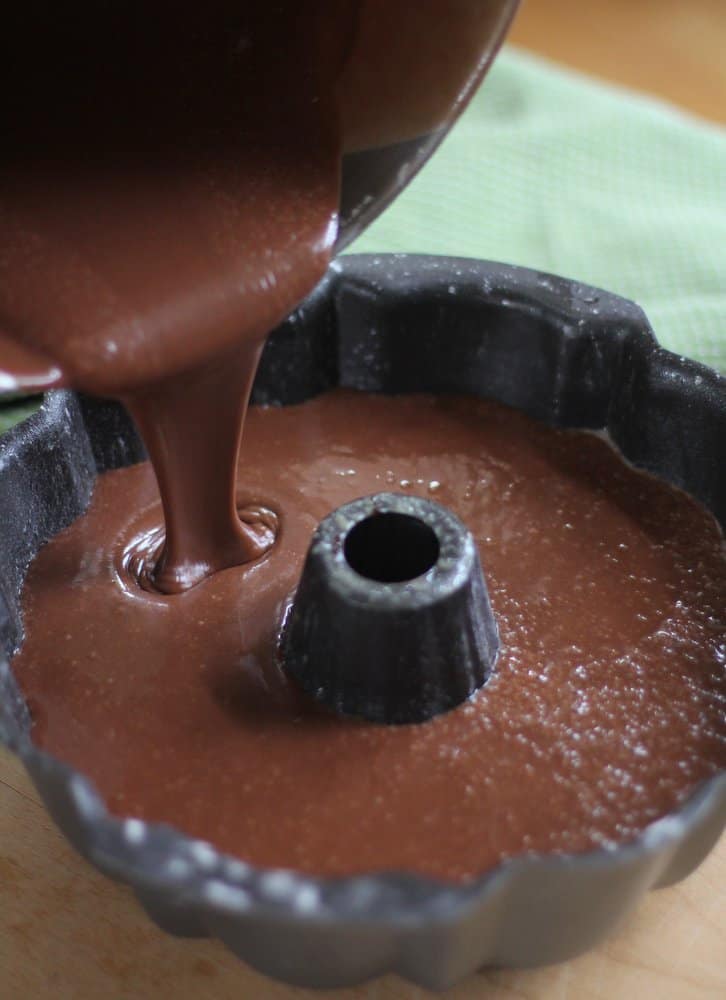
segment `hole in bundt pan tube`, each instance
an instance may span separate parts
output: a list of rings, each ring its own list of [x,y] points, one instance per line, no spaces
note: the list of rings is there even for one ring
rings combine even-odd
[[[385,583],[407,582],[423,575],[436,564],[439,556],[439,542],[434,530],[418,518],[400,513],[390,512],[375,514],[361,521],[353,527],[346,538],[344,552],[347,562],[355,572],[368,579]]]

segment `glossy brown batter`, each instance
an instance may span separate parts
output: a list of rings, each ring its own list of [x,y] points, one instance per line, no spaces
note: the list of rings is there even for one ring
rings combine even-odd
[[[589,434],[553,431],[499,405],[460,398],[374,397],[339,391],[294,408],[250,410],[239,483],[239,504],[270,507],[280,518],[277,544],[255,564],[218,573],[185,593],[169,597],[140,590],[131,567],[160,534],[162,519],[152,472],[147,463],[101,476],[89,512],[42,550],[30,571],[23,600],[27,638],[12,664],[35,719],[34,738],[45,748],[91,776],[116,813],[173,824],[251,862],[329,874],[404,869],[459,880],[483,872],[503,858],[529,851],[578,851],[626,840],[678,805],[700,780],[726,767],[726,560],[721,533],[710,515],[685,495],[627,467],[604,440]],[[343,501],[380,490],[410,491],[437,499],[462,517],[477,539],[503,644],[494,675],[482,690],[453,712],[421,725],[387,727],[330,716],[295,691],[275,660],[278,629],[316,522]]]
[[[490,62],[515,0],[206,0],[153,0],[115,4],[86,0],[71,5],[29,0],[4,13],[0,42],[0,90],[13,96],[1,116],[5,144],[0,170],[0,387],[53,382],[123,399],[141,428],[160,486],[167,525],[166,546],[148,575],[163,592],[182,591],[216,570],[256,559],[272,542],[275,530],[270,518],[250,510],[239,520],[233,497],[234,472],[249,388],[265,336],[313,288],[324,272],[336,238],[341,154],[426,134],[456,115]]]

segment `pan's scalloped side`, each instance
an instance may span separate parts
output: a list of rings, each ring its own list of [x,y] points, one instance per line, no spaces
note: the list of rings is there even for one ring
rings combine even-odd
[[[33,745],[28,715],[7,661],[0,663],[0,738],[22,758],[54,819],[80,853],[108,876],[131,884],[143,906],[163,929],[183,936],[216,936],[257,969],[296,985],[334,988],[351,985],[392,970],[427,988],[445,988],[484,965],[530,966],[566,959],[591,947],[636,905],[644,890],[682,879],[699,864],[726,826],[726,773],[702,784],[680,810],[649,826],[640,837],[616,849],[564,857],[542,856],[515,858],[466,886],[450,886],[415,876],[385,873],[326,881],[283,870],[258,870],[164,826],[112,817],[88,780]],[[338,384],[376,392],[468,392],[497,399],[555,425],[607,430],[629,460],[691,491],[726,523],[726,483],[722,456],[726,433],[726,380],[713,371],[659,349],[641,309],[605,292],[538,272],[472,260],[395,256],[345,258],[268,343],[255,387],[255,401],[281,405],[302,400]],[[144,452],[122,409],[60,392],[49,394],[40,412],[0,441],[0,641],[7,659],[23,637],[18,600],[27,565],[41,545],[86,508],[97,471],[138,460]]]

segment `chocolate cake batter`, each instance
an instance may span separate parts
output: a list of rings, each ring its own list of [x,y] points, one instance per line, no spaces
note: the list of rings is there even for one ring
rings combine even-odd
[[[233,498],[234,473],[248,393],[264,337],[321,279],[336,238],[341,154],[426,134],[456,115],[491,60],[516,0],[207,0],[61,4],[28,0],[4,12],[0,44],[0,89],[14,98],[3,109],[4,150],[0,173],[0,372],[0,386],[20,385],[61,383],[124,400],[141,429],[157,474],[166,516],[166,544],[148,578],[165,593],[184,590],[215,570],[257,559],[275,538],[270,519],[250,510],[239,520]]]
[[[238,477],[236,463],[249,389],[265,334],[320,280],[336,241],[341,155],[429,133],[457,113],[488,64],[512,7],[510,0],[236,0],[68,5],[28,0],[3,13],[0,60],[5,145],[0,173],[0,387],[64,384],[124,400],[137,421],[154,463],[104,475],[87,515],[42,550],[29,575],[24,598],[26,638],[13,667],[31,706],[38,743],[91,776],[117,813],[170,822],[250,861],[330,874],[398,867],[462,880],[520,851],[577,850],[626,838],[680,802],[697,781],[726,765],[723,607],[726,572],[719,533],[712,519],[685,497],[625,468],[604,442],[592,437],[553,433],[493,405],[461,400],[376,399],[336,393],[296,408],[252,412]],[[478,539],[503,644],[495,676],[469,703],[425,725],[390,729],[337,719],[314,707],[288,683],[275,657],[278,630],[314,524],[339,503],[383,488],[429,492],[460,515]]]
[[[713,518],[689,497],[626,466],[605,441],[591,434],[552,431],[496,404],[459,398],[375,397],[337,391],[298,407],[250,410],[238,485],[238,505],[277,511],[278,540],[263,560],[217,573],[181,595],[167,596],[143,590],[136,577],[164,528],[152,469],[145,463],[101,476],[89,512],[42,550],[30,570],[24,596],[26,639],[12,666],[31,708],[36,742],[91,777],[117,814],[166,822],[258,865],[281,865],[329,876],[394,868],[463,881],[522,851],[578,851],[624,841],[681,803],[698,782],[726,766],[726,561],[722,536]],[[408,491],[436,498],[467,523],[479,546],[503,646],[493,676],[471,700],[423,725],[385,727],[332,716],[294,690],[275,659],[278,632],[316,522],[345,500],[382,490]]]

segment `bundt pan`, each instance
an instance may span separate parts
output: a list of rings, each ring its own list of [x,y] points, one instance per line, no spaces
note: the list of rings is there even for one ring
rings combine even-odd
[[[717,840],[726,822],[726,773],[699,786],[680,810],[650,825],[640,837],[618,848],[570,856],[529,856],[508,861],[467,885],[450,885],[399,872],[326,880],[282,870],[257,870],[171,828],[112,816],[88,780],[33,745],[30,719],[7,662],[22,640],[20,593],[27,566],[42,544],[85,510],[98,472],[140,460],[143,451],[128,419],[119,407],[54,391],[37,414],[5,436],[0,443],[0,634],[6,661],[0,664],[0,738],[23,760],[51,814],[78,851],[105,874],[130,884],[147,911],[162,928],[176,935],[216,936],[255,968],[294,985],[342,988],[392,970],[425,987],[443,989],[485,965],[525,967],[565,960],[591,947],[634,907],[645,889],[681,880],[697,866]],[[469,260],[408,256],[351,257],[333,265],[324,283],[269,340],[255,387],[255,401],[270,404],[296,403],[338,384],[372,392],[458,392],[496,399],[557,427],[604,429],[629,461],[691,492],[726,523],[726,380],[713,371],[659,348],[641,310],[630,302],[574,282],[523,269]]]

